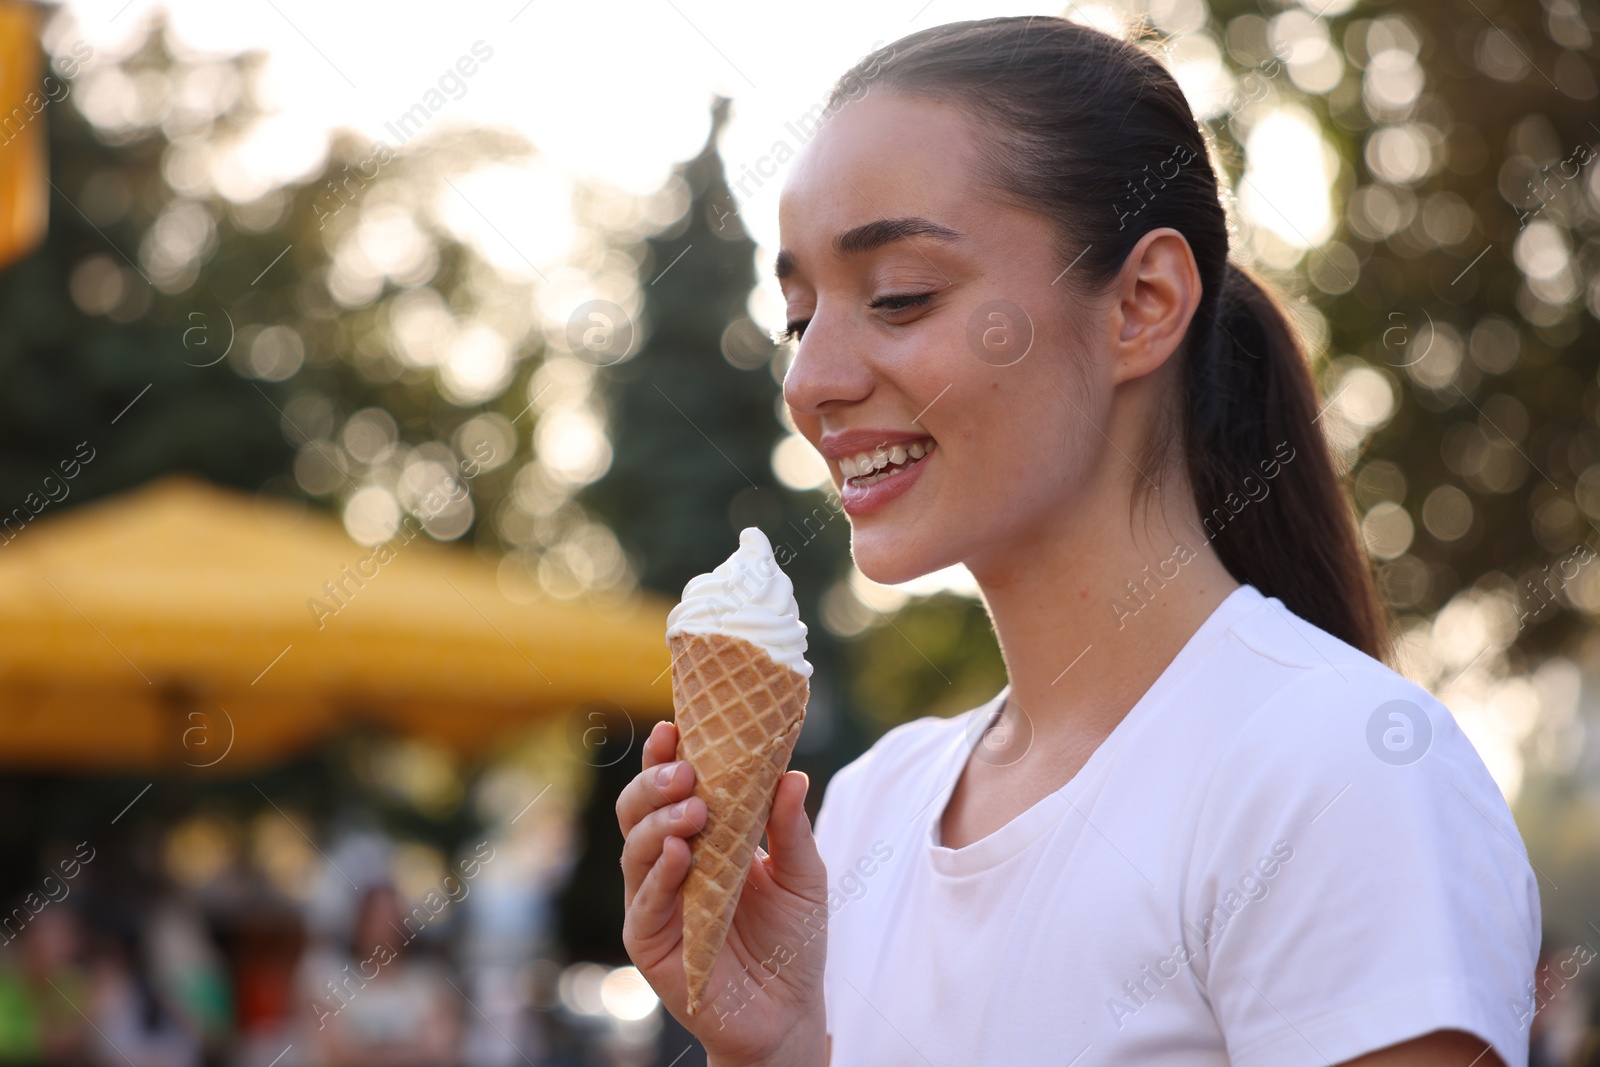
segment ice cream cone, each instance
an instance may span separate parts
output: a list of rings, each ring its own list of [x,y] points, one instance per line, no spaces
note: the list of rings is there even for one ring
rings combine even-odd
[[[671,633],[673,694],[679,737],[677,759],[689,761],[695,769],[694,794],[706,802],[706,826],[689,841],[693,860],[683,888],[683,959],[688,989],[687,1011],[692,1015],[701,1010],[714,964],[724,944],[759,840],[768,819],[776,786],[785,770],[802,726],[809,688],[808,677],[775,661],[761,645],[722,633]]]
[[[691,866],[683,886],[683,954],[689,1015],[702,1011],[712,970],[725,942],[761,835],[769,817],[773,796],[802,727],[812,668],[805,658],[806,636],[790,582],[777,563],[770,542],[757,527],[741,530],[739,548],[720,566],[687,582],[681,602],[667,617],[667,640],[672,656],[673,692],[679,735],[677,757],[695,767],[695,792],[707,806],[706,826],[690,840]]]

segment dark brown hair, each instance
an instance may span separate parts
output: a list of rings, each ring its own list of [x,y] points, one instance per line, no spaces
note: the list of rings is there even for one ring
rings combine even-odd
[[[989,179],[1000,194],[1054,221],[1063,283],[1082,295],[1105,290],[1145,232],[1169,226],[1187,239],[1198,265],[1203,292],[1186,337],[1179,414],[1186,466],[1205,531],[1230,574],[1351,645],[1381,660],[1389,650],[1388,621],[1358,542],[1352,512],[1325,441],[1316,425],[1317,393],[1305,354],[1278,300],[1250,272],[1229,262],[1229,228],[1204,134],[1173,76],[1152,53],[1104,32],[1055,17],[1016,17],[953,24],[920,31],[875,51],[840,79],[828,107],[879,89],[924,97],[954,106],[976,120],[991,144]],[[1140,467],[1164,469],[1173,441],[1157,435]],[[1272,483],[1261,498],[1253,488]]]

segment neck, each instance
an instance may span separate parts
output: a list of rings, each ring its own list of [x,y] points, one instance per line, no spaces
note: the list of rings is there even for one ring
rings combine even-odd
[[[1069,518],[1062,516],[985,560],[969,563],[991,614],[1010,677],[1012,701],[1027,714],[1041,739],[1085,729],[1109,731],[1128,712],[1216,607],[1239,585],[1219,560],[1201,524],[1187,479],[1170,476],[1131,512],[1132,486],[1094,486]],[[1101,480],[1121,481],[1116,474]]]

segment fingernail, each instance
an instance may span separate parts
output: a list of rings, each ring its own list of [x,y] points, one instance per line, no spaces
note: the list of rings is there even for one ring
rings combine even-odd
[[[679,765],[677,762],[669,762],[658,768],[655,778],[655,782],[658,787],[664,787],[670,783]]]
[[[672,806],[669,810],[670,816],[674,819],[678,819],[684,816],[689,801],[687,799]]]

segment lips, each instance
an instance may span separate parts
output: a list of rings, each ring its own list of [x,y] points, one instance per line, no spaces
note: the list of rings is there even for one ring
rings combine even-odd
[[[826,435],[819,441],[819,449],[825,457],[837,465],[841,476],[840,494],[844,510],[853,517],[861,517],[883,508],[911,488],[920,477],[928,461],[938,449],[937,441],[924,433],[865,428]]]
[[[846,481],[858,486],[870,485],[894,476],[920,461],[937,447],[931,436],[900,444],[887,445],[838,459],[841,473]]]

